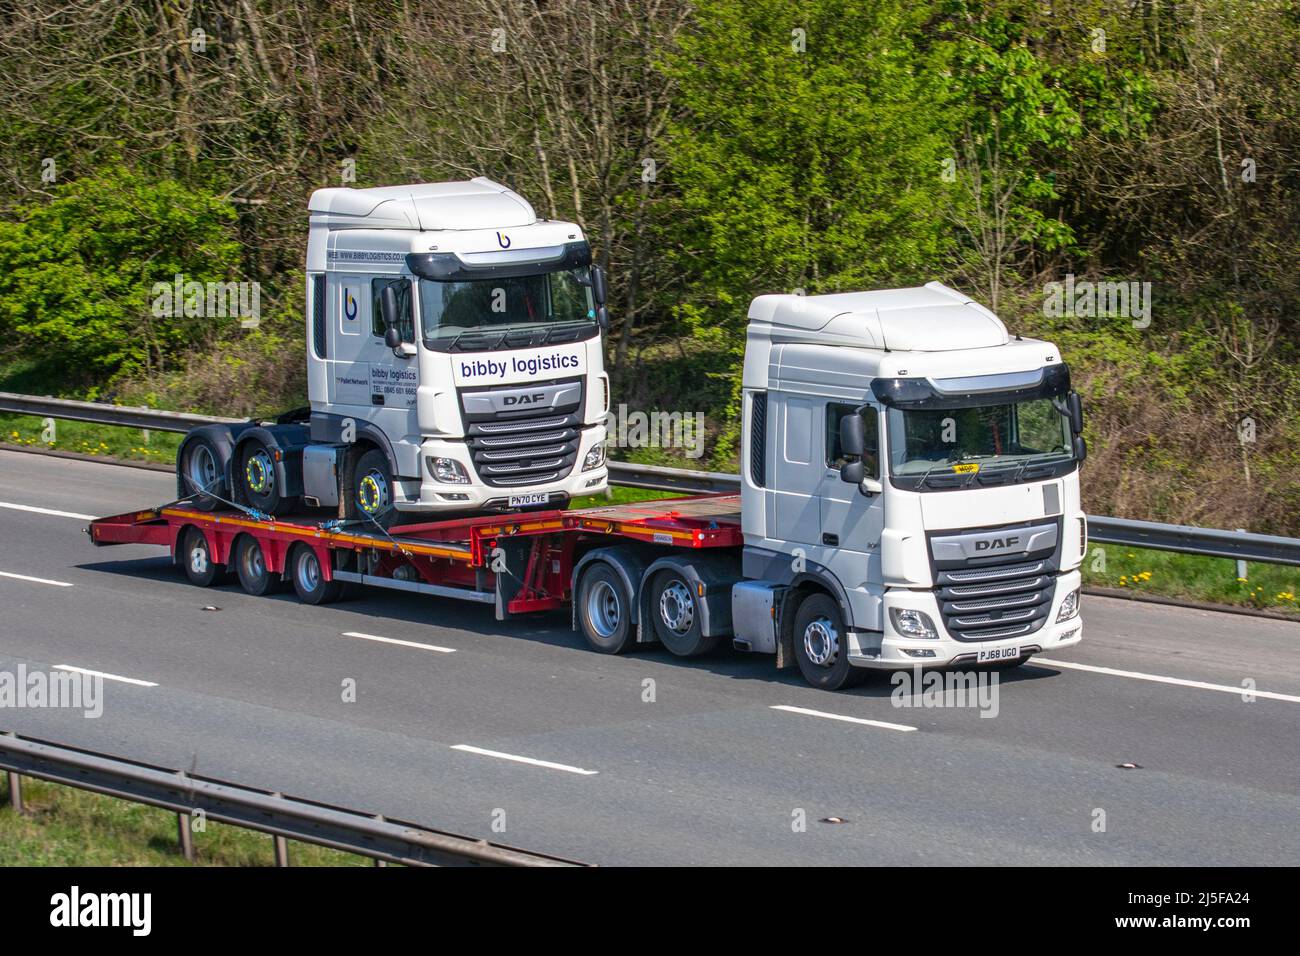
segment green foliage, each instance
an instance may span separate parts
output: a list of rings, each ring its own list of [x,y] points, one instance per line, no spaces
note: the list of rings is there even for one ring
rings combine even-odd
[[[0,222],[0,340],[37,358],[68,385],[93,386],[113,376],[164,365],[181,350],[213,335],[213,318],[155,317],[153,283],[171,284],[177,274],[198,282],[230,280],[238,265],[239,246],[231,234],[232,208],[218,197],[167,179],[154,179],[126,167],[116,166],[58,187],[51,201],[28,203],[15,221]]]

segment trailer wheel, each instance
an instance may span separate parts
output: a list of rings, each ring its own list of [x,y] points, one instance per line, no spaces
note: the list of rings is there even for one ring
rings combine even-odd
[[[252,507],[270,515],[282,515],[288,513],[297,502],[293,496],[285,496],[279,485],[274,455],[262,441],[252,438],[240,447],[236,463],[237,469],[236,477],[246,502]]]
[[[216,509],[220,504],[219,497],[228,497],[220,455],[214,443],[207,437],[197,436],[188,440],[179,462],[178,469],[184,494],[192,497],[192,506],[198,510],[209,511]]]
[[[352,487],[348,499],[350,513],[348,517],[361,520],[368,526],[372,520],[384,528],[390,527],[397,519],[397,511],[393,508],[394,482],[386,454],[381,450],[372,448],[360,457],[353,471]]]
[[[245,534],[238,538],[234,547],[233,560],[241,586],[249,595],[262,596],[276,589],[281,581],[281,576],[268,570],[260,544],[250,535]]]
[[[697,596],[690,583],[678,571],[664,570],[656,574],[651,583],[649,607],[656,633],[663,645],[673,654],[684,657],[700,656],[714,649],[718,643],[718,637],[705,637],[702,633],[702,617]]]
[[[177,559],[190,583],[200,587],[211,587],[224,575],[225,568],[213,561],[208,540],[200,529],[190,526],[183,530],[178,548]]]
[[[598,561],[591,564],[581,577],[577,590],[576,615],[585,638],[592,648],[602,653],[613,654],[622,653],[635,644],[635,634],[631,619],[632,601],[620,577],[606,562]]]
[[[861,669],[852,667],[848,661],[847,633],[838,603],[828,595],[814,592],[800,603],[795,615],[793,641],[796,660],[803,677],[811,686],[828,690],[840,690],[860,682],[865,675]]]
[[[332,603],[340,598],[343,590],[342,582],[334,580],[326,581],[317,552],[310,545],[298,544],[289,556],[289,571],[295,592],[301,602],[313,605]]]

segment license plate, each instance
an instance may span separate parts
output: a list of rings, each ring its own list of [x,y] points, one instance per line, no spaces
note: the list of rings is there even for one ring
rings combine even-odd
[[[549,500],[549,493],[527,493],[529,494],[514,495],[508,496],[509,507],[523,507],[540,504],[546,504]]]
[[[977,663],[996,662],[1018,658],[1021,654],[1019,647],[1009,647],[998,649],[981,649],[977,651]]]

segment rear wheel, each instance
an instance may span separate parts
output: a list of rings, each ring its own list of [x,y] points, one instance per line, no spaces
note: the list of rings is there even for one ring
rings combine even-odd
[[[187,441],[178,464],[182,493],[191,497],[192,506],[199,510],[210,511],[221,505],[219,498],[228,496],[218,451],[210,439],[199,436]]]
[[[262,549],[256,539],[249,535],[244,535],[236,540],[233,556],[233,561],[241,585],[246,592],[255,596],[265,595],[276,589],[281,581],[281,576],[268,570]]]
[[[183,531],[178,548],[177,561],[182,566],[187,578],[192,584],[202,587],[211,587],[224,573],[225,567],[213,561],[207,537],[199,529],[191,526]]]
[[[635,643],[635,634],[631,619],[631,598],[621,578],[609,564],[600,560],[590,565],[584,572],[579,582],[576,598],[576,614],[582,633],[592,648],[603,653],[612,654],[622,653]]]
[[[296,503],[295,497],[285,495],[279,484],[274,454],[261,440],[252,439],[240,447],[237,462],[237,478],[246,503],[253,508],[271,515],[282,515],[288,513]]]
[[[341,597],[343,589],[342,582],[334,580],[326,581],[318,554],[311,546],[301,544],[296,546],[289,559],[289,569],[294,589],[300,601],[307,604],[317,605],[335,602]]]
[[[660,640],[669,651],[678,656],[693,657],[707,653],[717,646],[718,638],[702,636],[702,613],[695,590],[679,571],[663,570],[654,575],[650,593],[650,611],[653,617],[655,631]]]
[[[859,683],[865,674],[859,669],[851,666],[848,659],[847,633],[838,603],[827,594],[815,593],[805,598],[796,611],[794,626],[794,654],[800,670],[806,681],[812,686],[828,690],[838,690]]]
[[[351,492],[348,498],[350,518],[361,519],[365,525],[373,526],[372,521],[387,529],[396,521],[397,513],[393,507],[394,493],[394,483],[387,457],[380,449],[371,449],[362,455],[354,468]]]

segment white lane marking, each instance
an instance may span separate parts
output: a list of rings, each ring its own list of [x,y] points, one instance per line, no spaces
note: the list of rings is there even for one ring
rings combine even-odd
[[[454,653],[456,649],[410,641],[390,638],[358,632],[343,632],[343,636],[351,637],[396,645],[443,653]]]
[[[71,583],[7,572],[0,571],[0,577],[10,578],[29,582],[38,583],[62,587],[70,587],[75,586]]]
[[[772,705],[770,709],[823,718],[905,732],[916,731],[918,727],[836,714],[787,705]]]
[[[451,749],[465,752],[494,757],[515,762],[582,775],[596,775],[598,771],[584,769],[572,766],[489,750],[465,744],[452,745]]]
[[[1067,662],[1054,659],[1035,657],[1030,663],[1046,665],[1148,681],[1230,693],[1239,696],[1249,693],[1251,696],[1296,703],[1300,703],[1300,696],[1257,690],[1249,690],[1245,687],[1219,684],[1116,669],[1073,662]]]
[[[0,502],[0,508],[4,508],[59,517],[71,518],[82,520],[94,520],[96,516],[37,507],[11,503]]]
[[[60,670],[64,670],[91,676],[96,676],[106,680],[111,680],[144,687],[157,687],[158,683],[108,673],[64,664],[56,664],[51,667]]]

